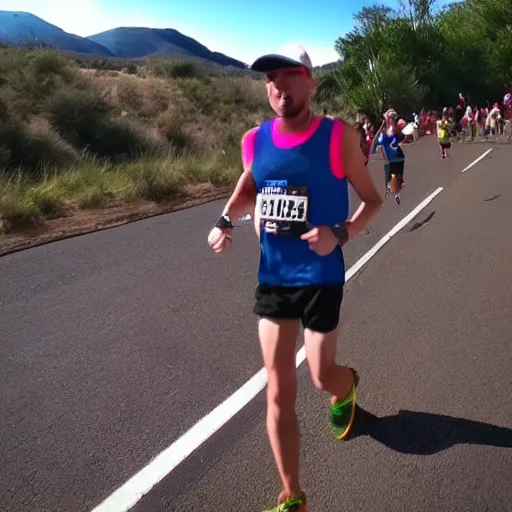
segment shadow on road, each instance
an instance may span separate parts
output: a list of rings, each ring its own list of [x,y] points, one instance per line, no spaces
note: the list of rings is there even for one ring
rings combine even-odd
[[[458,444],[475,444],[509,448],[512,448],[512,429],[470,420],[417,411],[401,410],[396,415],[378,417],[358,406],[356,414],[356,420],[351,438],[362,436],[369,436],[393,450],[406,454],[429,455],[440,452]]]
[[[412,232],[420,228],[424,225],[431,221],[434,216],[436,212],[437,211],[432,211],[424,220],[420,222],[416,222],[409,231],[410,232]]]

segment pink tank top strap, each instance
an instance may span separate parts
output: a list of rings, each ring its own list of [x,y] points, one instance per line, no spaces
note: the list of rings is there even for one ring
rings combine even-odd
[[[331,169],[334,176],[339,179],[345,178],[345,174],[343,162],[343,144],[344,124],[338,120],[334,120],[333,128],[331,133],[330,148],[330,159]]]
[[[257,134],[259,127],[255,127],[250,130],[243,136],[241,144],[242,148],[242,159],[244,166],[251,166],[254,159],[255,145],[256,134]]]

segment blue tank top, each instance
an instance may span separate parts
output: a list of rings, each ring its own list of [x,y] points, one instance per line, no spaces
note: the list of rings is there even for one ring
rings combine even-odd
[[[258,278],[259,284],[282,286],[339,285],[345,283],[345,268],[342,250],[338,245],[328,256],[320,256],[310,249],[308,243],[300,239],[299,235],[315,226],[325,225],[330,226],[347,221],[349,210],[347,178],[337,178],[332,171],[330,161],[330,143],[334,120],[324,117],[312,136],[305,142],[291,148],[283,149],[274,144],[272,136],[272,121],[263,122],[256,134],[252,170],[258,193],[256,214],[261,214],[260,231],[260,260]]]
[[[377,140],[378,144],[382,145],[383,151],[387,160],[390,162],[397,162],[405,160],[405,156],[402,149],[399,144],[406,138],[403,134],[396,134],[388,135],[382,132],[381,132]]]

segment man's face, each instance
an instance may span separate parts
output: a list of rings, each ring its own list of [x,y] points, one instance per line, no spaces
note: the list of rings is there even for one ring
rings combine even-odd
[[[298,67],[266,72],[265,79],[270,105],[279,117],[290,118],[294,118],[309,107],[310,95],[314,89],[315,83],[309,71],[303,67]]]

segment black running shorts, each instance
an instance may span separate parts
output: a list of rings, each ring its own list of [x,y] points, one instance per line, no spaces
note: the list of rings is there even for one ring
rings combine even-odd
[[[405,163],[404,161],[400,161],[396,162],[389,162],[384,165],[385,171],[385,178],[386,182],[390,181],[393,174],[397,176],[401,180],[403,180],[404,169]]]
[[[259,285],[256,290],[255,295],[256,302],[253,310],[255,314],[262,318],[281,319],[299,319],[304,327],[319,333],[327,333],[337,329],[340,317],[340,310],[343,298],[343,285],[330,285],[295,287],[289,287],[266,285]]]

